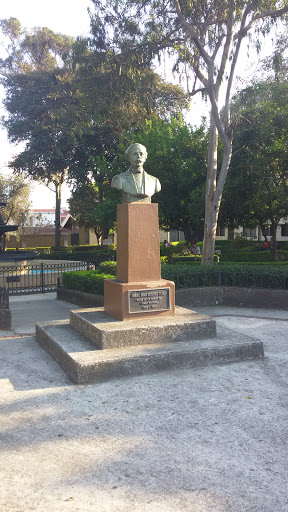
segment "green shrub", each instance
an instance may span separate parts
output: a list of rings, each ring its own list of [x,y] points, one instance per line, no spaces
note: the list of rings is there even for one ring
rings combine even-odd
[[[105,261],[99,264],[99,271],[105,274],[110,274],[115,276],[116,274],[116,268],[117,264],[116,261]]]
[[[278,253],[278,260],[281,261],[288,261],[288,250],[279,250]]]
[[[221,253],[220,257],[220,261],[223,262],[267,262],[272,261],[272,257],[270,252],[268,251],[243,252],[245,251],[241,252],[229,252]]]
[[[95,252],[95,251],[103,249],[103,247],[98,245],[74,245],[69,247],[71,247],[71,252]]]
[[[104,274],[99,271],[75,271],[73,272],[67,272],[63,273],[63,284],[65,288],[69,289],[88,293],[92,293],[102,295],[104,294],[104,279],[113,279],[116,277],[111,274]]]
[[[263,262],[272,262],[272,255],[270,251],[256,251],[254,252],[239,252],[221,253],[220,258],[220,262],[256,262],[254,263]],[[278,257],[279,261],[288,261],[288,251],[278,251]]]
[[[211,266],[189,265],[180,264],[182,265],[166,265],[162,267],[162,278],[171,280],[175,282],[176,289],[207,286],[232,286],[258,288],[283,289],[288,289],[288,265],[240,265],[232,264],[234,265],[224,264]]]
[[[186,256],[182,255],[183,256],[173,255],[171,263],[175,264],[182,263],[180,264],[196,263],[201,263],[201,255],[190,255]]]
[[[222,253],[231,252],[253,251],[257,251],[259,248],[259,242],[254,240],[249,240],[241,238],[235,238],[237,239],[229,240],[216,240],[215,245],[215,249],[217,250],[221,250]]]
[[[274,264],[268,265],[251,265],[223,264],[212,266],[206,266],[186,264],[171,265],[165,264],[162,268],[162,278],[174,281],[177,289],[208,286],[230,286],[275,289],[288,289],[288,265],[282,264],[278,265]],[[104,280],[116,278],[112,273],[106,273],[104,274],[99,271],[77,271],[63,273],[63,283],[65,288],[89,293],[100,294],[104,294]],[[114,262],[106,262],[110,264]]]
[[[169,258],[170,255],[175,254],[181,254],[185,244],[185,242],[174,242],[173,241],[172,246],[166,247],[165,248],[161,242],[160,247],[160,255],[162,256],[166,256]]]

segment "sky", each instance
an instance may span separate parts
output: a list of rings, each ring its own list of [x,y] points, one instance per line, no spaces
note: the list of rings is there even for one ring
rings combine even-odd
[[[89,34],[90,20],[88,12],[89,7],[93,10],[93,3],[89,0],[49,0],[47,3],[40,0],[6,0],[6,2],[0,0],[0,19],[15,17],[20,21],[21,25],[29,30],[34,27],[47,27],[54,31],[73,36],[84,36]],[[33,185],[34,189],[31,196],[32,204],[33,208],[55,208],[55,194],[43,185]],[[8,142],[5,130],[0,129],[0,172],[6,174],[12,171],[8,171],[7,164],[17,153],[17,148]],[[200,101],[199,94],[191,103],[191,108],[185,119],[193,125],[199,123],[202,115],[208,115],[207,105]],[[247,59],[247,51],[244,49],[238,65],[238,72],[247,80],[255,71],[258,58]],[[271,44],[267,39],[259,58],[263,58],[266,54],[270,53]],[[68,187],[64,184],[63,191],[63,199],[62,203],[64,207],[70,194]],[[4,110],[1,106],[4,91],[0,89],[0,115],[4,115]]]

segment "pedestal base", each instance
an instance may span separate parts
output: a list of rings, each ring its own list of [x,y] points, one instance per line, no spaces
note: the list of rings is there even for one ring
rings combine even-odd
[[[81,385],[134,376],[170,370],[190,369],[209,365],[251,360],[264,357],[263,343],[230,330],[220,327],[220,336],[216,338],[215,320],[209,318],[184,308],[176,308],[176,315],[166,319],[157,318],[144,321],[139,320],[123,322],[107,317],[102,308],[90,309],[71,311],[71,320],[61,320],[36,324],[36,339],[66,371],[73,381]]]
[[[175,287],[174,282],[161,279],[157,281],[139,282],[132,282],[126,283],[115,280],[105,280],[104,285],[104,309],[106,313],[120,320],[124,320],[142,318],[150,318],[168,316],[173,316],[175,312]]]

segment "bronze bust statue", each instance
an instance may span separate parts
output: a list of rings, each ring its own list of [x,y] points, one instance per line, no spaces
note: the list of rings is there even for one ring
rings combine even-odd
[[[125,153],[130,163],[130,168],[125,172],[118,175],[114,176],[111,183],[111,187],[122,191],[122,203],[142,202],[147,203],[151,203],[151,196],[161,190],[161,185],[158,179],[150,175],[143,169],[143,165],[147,158],[147,152],[145,146],[135,143],[128,147]]]

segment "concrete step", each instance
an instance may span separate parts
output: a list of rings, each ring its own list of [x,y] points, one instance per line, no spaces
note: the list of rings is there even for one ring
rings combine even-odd
[[[191,369],[203,366],[251,360],[265,357],[262,343],[242,335],[237,335],[228,329],[221,328],[217,338],[213,336],[206,339],[164,343],[144,344],[134,346],[102,350],[97,348],[93,343],[73,329],[67,320],[62,321],[36,323],[36,338],[39,344],[44,347],[63,368],[74,382],[81,384],[86,384],[162,371],[181,369]]]
[[[216,323],[214,319],[182,307],[176,307],[174,316],[167,316],[152,318],[146,318],[124,321],[118,320],[105,313],[103,308],[93,308],[70,311],[70,324],[74,329],[87,338],[100,349],[107,349],[149,344],[177,342],[187,340],[193,340],[216,336]]]

